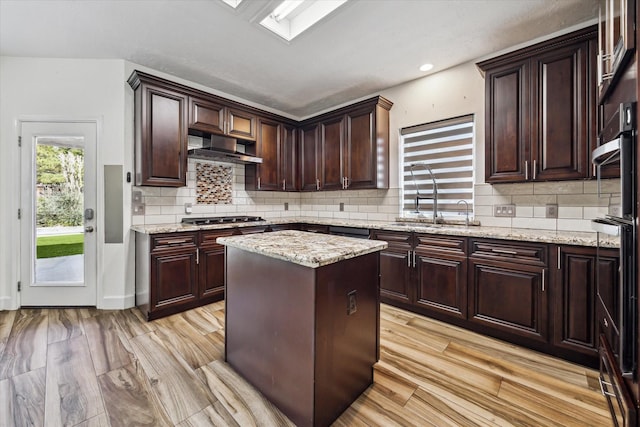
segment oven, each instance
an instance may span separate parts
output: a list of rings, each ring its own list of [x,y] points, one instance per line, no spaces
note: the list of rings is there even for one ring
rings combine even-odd
[[[600,194],[600,169],[607,164],[614,163],[618,164],[620,169],[620,182],[619,197],[610,197],[609,212],[603,217],[592,220],[592,228],[598,232],[598,245],[600,246],[601,234],[619,237],[619,267],[617,280],[613,282],[597,276],[596,286],[601,320],[604,326],[600,339],[600,382],[603,393],[607,399],[613,416],[614,424],[622,426],[635,424],[635,405],[631,404],[626,382],[637,379],[638,342],[637,259],[637,213],[636,154],[635,103],[622,103],[615,114],[604,127],[599,137],[600,146],[592,152],[592,160],[598,171],[598,188]]]

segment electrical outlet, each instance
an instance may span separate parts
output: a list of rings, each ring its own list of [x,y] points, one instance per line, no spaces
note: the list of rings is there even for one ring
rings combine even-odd
[[[350,315],[354,314],[357,310],[356,291],[357,290],[353,290],[347,294],[348,298],[348,301],[347,314]]]
[[[185,214],[192,214],[193,210],[192,209],[192,203],[185,203],[184,206],[185,210]]]
[[[142,201],[142,191],[137,190],[133,190],[135,191],[132,191],[132,202],[135,203],[141,203]]]
[[[345,203],[341,202],[339,204],[339,211],[342,211],[340,212],[344,211],[344,204]]]
[[[132,205],[133,215],[144,215],[145,208],[145,204],[143,203],[137,203]]]
[[[513,204],[508,204],[506,205],[495,205],[494,208],[494,216],[497,217],[515,217],[516,215],[516,206]]]
[[[558,218],[558,205],[556,204],[547,204],[546,206],[545,217],[548,218]]]
[[[284,210],[287,211],[289,210],[289,206],[288,202],[284,202]]]
[[[621,217],[621,206],[619,205],[609,205],[608,210],[608,214],[612,216],[619,217]]]

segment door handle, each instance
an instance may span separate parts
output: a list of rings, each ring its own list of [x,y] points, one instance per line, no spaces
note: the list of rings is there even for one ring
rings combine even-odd
[[[89,233],[94,231],[94,227],[92,226],[86,226],[84,229],[85,232]]]

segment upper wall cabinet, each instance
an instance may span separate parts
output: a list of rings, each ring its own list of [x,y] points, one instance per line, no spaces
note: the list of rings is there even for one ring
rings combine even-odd
[[[597,80],[600,98],[604,98],[608,94],[610,87],[613,87],[620,76],[620,72],[631,57],[631,53],[635,47],[635,18],[634,14],[635,2],[631,0],[600,0],[599,17],[599,31],[597,65]]]
[[[187,108],[188,96],[177,87],[163,80],[135,71],[130,77],[128,81],[135,92],[135,185],[177,187],[186,185],[187,155]]]
[[[252,113],[233,108],[217,102],[195,97],[189,97],[189,128],[208,133],[224,135],[247,140],[256,140],[256,116]]]
[[[590,147],[595,141],[596,126],[595,104],[595,73],[597,30],[594,26],[480,63],[479,67],[485,74],[485,180],[489,183],[582,179],[592,176],[589,160]]]
[[[380,96],[305,121],[300,139],[302,190],[327,190],[388,188],[389,182],[389,113],[392,103]]]
[[[255,155],[263,160],[262,164],[252,165],[246,165],[245,170],[246,175],[245,182],[245,188],[255,190],[294,191],[298,190],[297,177],[297,128],[293,125],[266,118],[258,118],[257,139],[255,146]]]

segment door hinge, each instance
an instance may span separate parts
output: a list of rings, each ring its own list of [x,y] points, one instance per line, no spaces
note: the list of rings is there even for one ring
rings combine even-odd
[[[21,217],[21,210],[19,207],[18,212],[18,218],[20,221]]]
[[[21,147],[22,145],[22,137],[20,136],[18,136],[18,146]]]
[[[21,281],[18,281],[17,284],[17,291],[20,292],[21,290]]]

